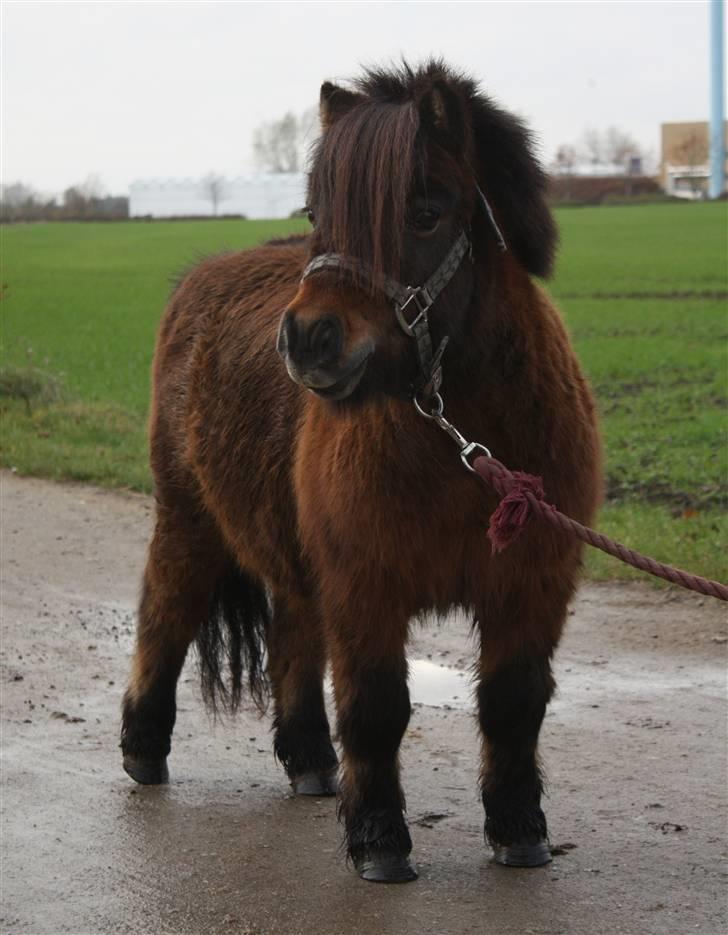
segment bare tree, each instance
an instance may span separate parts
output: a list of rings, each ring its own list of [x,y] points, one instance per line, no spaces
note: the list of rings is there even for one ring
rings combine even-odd
[[[90,202],[99,200],[103,197],[105,192],[103,183],[99,175],[94,173],[90,173],[83,182],[74,187]]]
[[[289,112],[279,120],[264,124],[255,131],[253,145],[256,162],[259,167],[275,173],[297,172],[299,168],[298,121],[293,113]]]
[[[87,215],[88,202],[86,197],[83,193],[80,186],[71,186],[63,192],[63,211],[64,217],[79,219],[85,218]]]
[[[563,198],[568,201],[571,197],[571,180],[575,167],[578,162],[578,153],[576,147],[570,144],[562,144],[557,150],[555,156],[553,165],[554,173],[564,178],[565,182]]]
[[[1,196],[3,204],[8,208],[14,209],[19,207],[28,201],[35,200],[36,196],[36,192],[30,187],[21,182],[17,182],[12,184],[3,185],[1,191]]]
[[[556,173],[567,176],[571,175],[578,161],[578,154],[575,146],[568,144],[563,144],[557,149],[554,160],[554,166]]]
[[[33,189],[21,182],[2,186],[0,201],[0,218],[4,221],[14,221],[32,217],[36,210],[38,195]]]
[[[639,146],[633,138],[619,128],[612,126],[607,129],[603,138],[603,150],[606,162],[622,167],[626,173],[628,171],[633,160],[641,160],[642,154]]]
[[[222,201],[226,200],[228,196],[226,183],[224,178],[218,174],[211,172],[202,180],[202,191],[205,196],[212,206],[212,215],[217,217],[219,205]]]
[[[86,181],[70,187],[64,193],[63,204],[59,205],[52,196],[40,194],[30,187],[20,182],[0,187],[0,222],[47,220],[88,220],[98,218],[115,219],[128,217],[129,209],[128,198],[124,196],[111,196],[102,194],[102,186],[97,176],[89,176]]]
[[[587,128],[582,134],[580,146],[584,153],[586,160],[593,165],[597,165],[604,162],[604,151],[602,134],[598,130],[591,128]]]
[[[290,111],[279,120],[263,124],[255,131],[253,141],[253,151],[256,163],[260,169],[275,173],[291,173],[301,171],[305,163],[307,151],[318,135],[318,110],[313,106],[297,117]]]
[[[98,175],[89,173],[85,180],[66,189],[63,196],[64,206],[63,214],[67,217],[79,219],[93,217],[96,213],[96,206],[101,200],[103,196],[103,185]]]
[[[601,165],[619,166],[625,174],[631,172],[642,160],[644,155],[638,143],[626,132],[616,127],[612,126],[603,131],[592,128],[583,131],[577,150],[582,154],[584,159],[594,167]]]

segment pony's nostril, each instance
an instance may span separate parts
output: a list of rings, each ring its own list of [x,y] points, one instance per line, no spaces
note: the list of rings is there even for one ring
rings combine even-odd
[[[340,354],[343,343],[343,336],[341,327],[337,319],[332,317],[327,317],[319,320],[310,328],[309,343],[312,357],[319,367],[335,361]]]
[[[340,355],[344,344],[343,328],[335,316],[324,316],[309,324],[299,318],[294,311],[289,310],[284,313],[280,323],[277,341],[277,351],[287,362],[299,369],[312,369],[326,367],[336,361]]]

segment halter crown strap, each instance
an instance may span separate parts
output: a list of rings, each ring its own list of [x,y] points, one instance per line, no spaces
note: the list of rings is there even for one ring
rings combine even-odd
[[[494,232],[499,247],[502,252],[507,251],[507,245],[504,236],[497,223],[493,212],[491,206],[481,188],[476,185],[476,189],[480,203]]]

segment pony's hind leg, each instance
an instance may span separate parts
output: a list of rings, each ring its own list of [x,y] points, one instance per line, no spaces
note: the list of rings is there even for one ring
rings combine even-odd
[[[176,686],[188,649],[208,614],[213,593],[224,563],[224,552],[210,521],[196,510],[170,509],[159,506],[155,531],[150,546],[143,582],[138,619],[136,644],[129,683],[123,700],[121,742],[124,770],[138,782],[146,785],[168,782],[167,760],[176,714]]]
[[[274,748],[277,759],[283,764],[294,791],[299,795],[326,796],[336,794],[338,760],[331,741],[329,725],[324,705],[323,680],[326,658],[318,611],[313,601],[275,594],[274,602],[275,610],[268,638],[268,672],[273,692],[275,709],[274,728]]]
[[[560,636],[570,587],[557,585],[549,600],[542,590],[530,591],[525,581],[523,587],[488,601],[480,610],[481,644],[480,674],[477,697],[483,742],[481,782],[485,814],[485,837],[493,849],[495,862],[511,866],[539,866],[551,861],[546,820],[541,804],[543,784],[537,756],[538,737],[547,705],[555,688],[551,670],[551,657]],[[532,598],[537,592],[542,595],[538,602]]]

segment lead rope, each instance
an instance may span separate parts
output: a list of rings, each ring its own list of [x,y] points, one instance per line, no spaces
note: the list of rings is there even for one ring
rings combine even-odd
[[[444,416],[444,404],[441,395],[437,393],[431,398],[432,408],[429,412],[415,397],[414,404],[420,414],[433,421],[458,445],[462,462],[466,468],[492,487],[502,499],[491,516],[487,534],[494,554],[501,552],[516,539],[535,515],[557,530],[571,533],[584,542],[638,569],[690,590],[728,602],[728,586],[665,564],[635,551],[565,515],[544,500],[543,482],[540,477],[517,471],[511,471],[495,458],[485,446],[467,440]],[[471,465],[470,457],[478,452]]]

